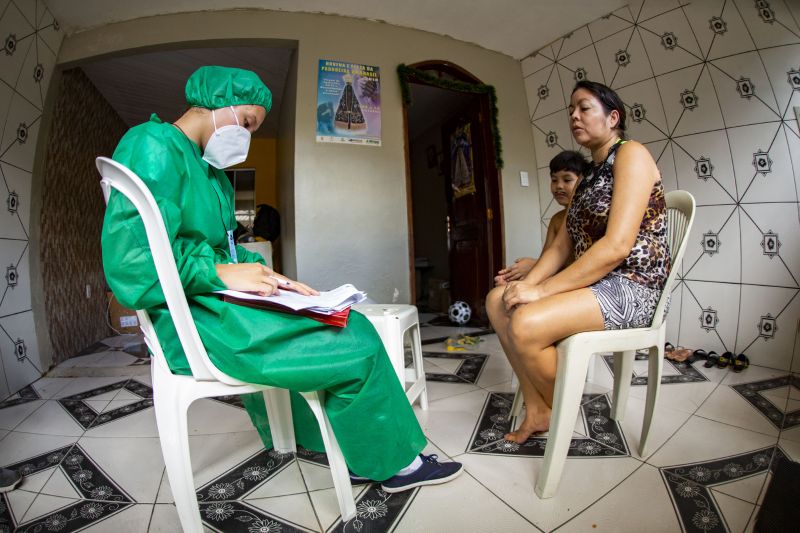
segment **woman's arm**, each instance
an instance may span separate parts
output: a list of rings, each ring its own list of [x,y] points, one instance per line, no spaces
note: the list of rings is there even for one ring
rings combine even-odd
[[[605,235],[597,241],[577,260],[560,272],[546,275],[561,256],[554,253],[544,255],[524,281],[527,284],[537,284],[534,288],[522,287],[516,289],[504,299],[508,308],[552,295],[589,286],[609,273],[628,256],[634,244],[646,210],[652,188],[659,175],[657,167],[647,149],[637,142],[629,141],[618,149],[614,167],[614,182],[609,217]],[[552,249],[564,250],[562,234],[560,230]],[[545,265],[545,260],[550,254],[552,258]]]

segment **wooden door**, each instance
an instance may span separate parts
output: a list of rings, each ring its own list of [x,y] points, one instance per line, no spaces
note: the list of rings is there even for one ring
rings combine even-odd
[[[499,250],[499,240],[492,235],[499,229],[494,222],[497,206],[493,199],[492,189],[496,189],[497,170],[495,166],[493,144],[491,138],[485,99],[476,97],[458,116],[445,122],[442,129],[443,141],[447,156],[446,179],[448,210],[448,241],[450,260],[450,275],[451,297],[453,301],[460,300],[467,302],[472,309],[474,317],[481,322],[486,322],[485,298],[493,283],[493,277],[502,260]]]

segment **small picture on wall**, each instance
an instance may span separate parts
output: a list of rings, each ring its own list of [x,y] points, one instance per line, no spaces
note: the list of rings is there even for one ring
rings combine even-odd
[[[437,152],[434,145],[429,145],[426,150],[427,167],[430,168],[437,166],[438,162]]]

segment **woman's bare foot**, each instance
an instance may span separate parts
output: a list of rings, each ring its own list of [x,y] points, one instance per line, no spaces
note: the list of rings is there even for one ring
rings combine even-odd
[[[549,409],[546,413],[526,413],[525,419],[518,429],[508,433],[504,436],[505,440],[521,444],[527,441],[530,436],[535,433],[545,432],[549,429],[551,412]]]

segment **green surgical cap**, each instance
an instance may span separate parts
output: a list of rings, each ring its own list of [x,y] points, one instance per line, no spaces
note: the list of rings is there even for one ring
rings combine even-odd
[[[269,113],[272,103],[272,96],[270,91],[258,76],[252,71],[235,68],[216,66],[202,66],[189,77],[185,89],[186,100],[189,105],[211,109],[217,109],[229,106],[244,105],[258,105],[264,107]]]

